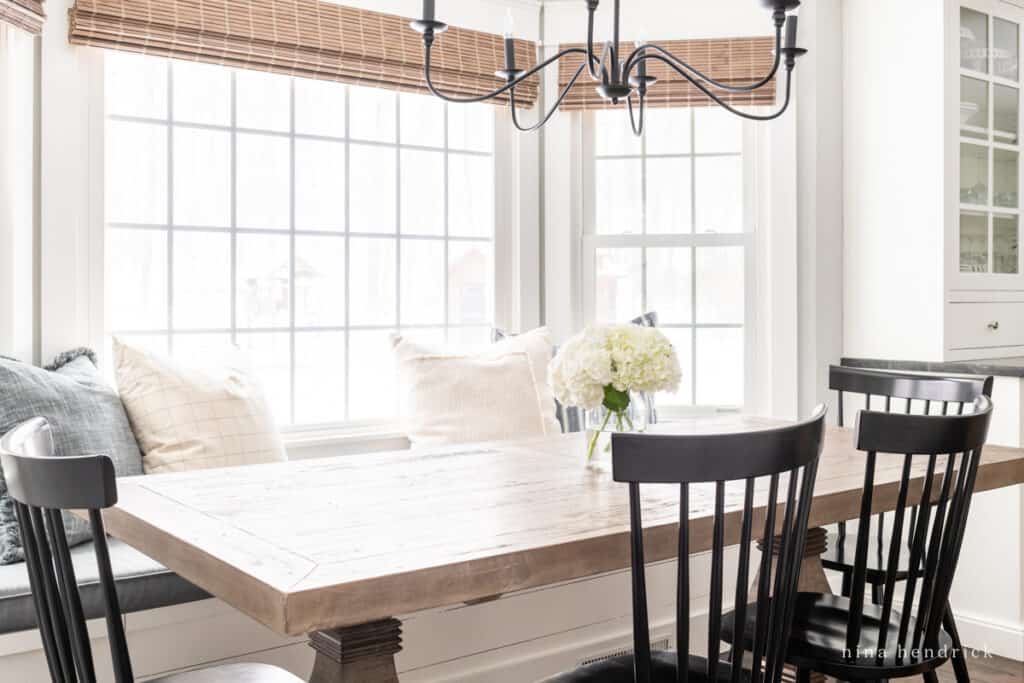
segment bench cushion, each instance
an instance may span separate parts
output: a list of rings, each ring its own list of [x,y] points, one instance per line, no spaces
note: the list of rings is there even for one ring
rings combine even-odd
[[[208,598],[208,594],[181,578],[150,558],[120,541],[110,538],[108,543],[121,609],[126,613],[171,606]],[[26,564],[22,563],[0,566],[0,634],[35,629],[37,624]],[[86,618],[104,618],[105,612],[92,543],[70,549]]]

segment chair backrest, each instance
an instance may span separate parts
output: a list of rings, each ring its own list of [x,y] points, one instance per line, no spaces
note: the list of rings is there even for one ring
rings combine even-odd
[[[858,414],[855,441],[857,449],[866,453],[864,484],[858,523],[863,531],[858,534],[850,599],[850,617],[847,626],[847,648],[850,659],[898,657],[922,648],[935,650],[961,547],[978,468],[991,417],[992,403],[985,395],[975,400],[973,413],[962,415],[921,415],[864,411]],[[869,531],[871,525],[877,457],[903,457],[895,512],[891,530],[878,638],[866,653],[861,643]],[[898,633],[889,633],[901,554],[908,552],[908,577],[903,591]],[[907,552],[901,542],[906,506],[917,505],[920,511]],[[923,479],[914,479],[914,462],[927,462]]]
[[[837,421],[839,426],[844,426],[844,400],[850,393],[863,395],[863,409],[872,410],[873,397],[875,405],[882,400],[885,413],[893,410],[893,398],[903,402],[903,412],[909,414],[919,410],[923,415],[935,412],[934,404],[941,406],[941,415],[963,414],[966,405],[972,405],[979,396],[991,397],[994,377],[949,377],[909,373],[897,373],[832,365],[829,369],[829,389],[837,391],[838,407]],[[885,564],[885,513],[879,513],[879,522],[876,526],[876,541],[875,550],[879,567]],[[848,561],[842,554],[846,546],[846,523],[840,523],[838,548],[841,560]],[[908,549],[912,541],[917,519],[917,507],[913,505],[908,530]]]
[[[756,627],[749,645],[753,654],[751,683],[777,683],[781,677],[793,613],[818,461],[822,450],[825,410],[821,406],[808,421],[782,428],[752,432],[711,435],[612,434],[613,477],[629,484],[633,594],[634,664],[636,683],[650,683],[652,663],[648,625],[640,485],[645,484],[678,484],[680,488],[680,518],[678,536],[677,618],[678,682],[687,682],[690,647],[689,605],[691,592],[689,570],[690,539],[689,516],[690,504],[705,491],[713,510],[707,668],[708,681],[719,680],[723,594],[723,557],[727,524],[726,489],[731,481],[742,493],[738,538],[729,541],[740,545],[734,606],[736,623],[740,629],[747,619],[751,551],[756,517],[765,516],[755,531],[765,538],[755,593]],[[735,646],[731,656],[731,682],[736,683],[741,677],[744,647]],[[778,557],[774,573],[771,558],[775,549]],[[727,525],[735,530],[735,519]]]
[[[864,395],[863,407],[869,410],[873,408],[872,398],[884,399],[884,412],[891,412],[893,399],[904,399],[904,413],[914,413],[914,401],[918,401],[922,413],[927,414],[933,412],[933,404],[941,404],[941,414],[962,414],[965,406],[972,404],[981,395],[991,398],[993,382],[993,377],[949,377],[908,373],[896,373],[834,365],[829,367],[829,388],[837,392],[838,403],[837,424],[845,426],[844,401],[850,393]]]
[[[17,517],[40,631],[52,680],[63,683],[94,683],[96,677],[89,637],[61,513],[65,510],[88,510],[106,615],[107,628],[116,682],[132,682],[132,673],[104,528],[100,510],[116,505],[117,493],[114,467],[109,457],[98,455],[56,457],[50,427],[45,419],[35,418],[18,426],[0,438],[0,462]]]

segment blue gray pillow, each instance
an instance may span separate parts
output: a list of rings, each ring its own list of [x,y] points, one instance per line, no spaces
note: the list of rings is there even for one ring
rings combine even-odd
[[[87,349],[79,349],[59,355],[45,370],[0,356],[0,434],[5,433],[18,424],[33,417],[45,417],[50,423],[58,456],[93,454],[104,454],[112,457],[117,476],[142,475],[142,457],[119,396],[103,379],[95,364],[95,355]],[[24,558],[12,499],[8,496],[6,484],[0,470],[0,565],[18,562]],[[76,545],[92,539],[89,527],[85,521],[66,513],[64,519],[69,543]]]

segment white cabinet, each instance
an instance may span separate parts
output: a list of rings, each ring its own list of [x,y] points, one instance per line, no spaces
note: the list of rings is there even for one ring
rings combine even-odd
[[[957,46],[959,58],[956,82],[952,90],[957,92],[954,116],[947,115],[954,124],[959,166],[954,241],[951,245],[956,258],[951,286],[955,288],[988,289],[1022,288],[1021,254],[1019,250],[1021,181],[1020,160],[1021,65],[1020,34],[1021,12],[1014,7],[1001,2],[973,2],[959,5]]]
[[[935,361],[1024,356],[1024,261],[1020,252],[1022,180],[1021,112],[1024,108],[1024,70],[1021,45],[1024,7],[999,0],[934,0],[927,2],[886,2],[882,0],[843,2],[844,216],[844,354],[851,357]]]

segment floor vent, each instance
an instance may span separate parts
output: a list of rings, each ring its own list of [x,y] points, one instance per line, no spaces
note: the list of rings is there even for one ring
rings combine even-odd
[[[618,649],[595,656],[589,657],[577,663],[577,667],[581,667],[618,657],[633,654],[634,648],[628,646]],[[651,650],[668,650],[670,647],[670,641],[668,637],[664,637],[651,643]]]

